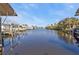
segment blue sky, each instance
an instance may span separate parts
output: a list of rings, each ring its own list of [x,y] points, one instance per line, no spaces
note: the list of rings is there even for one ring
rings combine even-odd
[[[48,3],[50,4],[47,3],[43,4],[45,3],[41,4],[43,3],[36,4],[30,3],[12,3],[14,4],[10,4],[16,12],[18,15],[17,17],[9,17],[9,19],[14,19],[15,22],[23,24],[34,25],[41,26],[45,26],[49,24],[53,24],[57,22],[62,20],[67,17],[76,17],[74,15],[76,11],[79,7],[79,4],[75,4],[61,3],[50,3],[52,4]]]

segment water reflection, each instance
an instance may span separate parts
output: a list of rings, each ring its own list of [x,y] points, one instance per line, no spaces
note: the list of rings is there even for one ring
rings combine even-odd
[[[62,32],[63,31],[59,31],[57,32],[59,36],[60,39],[61,37],[63,41],[64,40],[66,43],[71,44],[75,44],[76,43],[76,39],[74,37],[70,32],[70,34]]]
[[[75,41],[74,37],[70,34],[65,33],[63,32],[51,30],[32,30],[29,32],[30,31],[23,32],[17,33],[19,34],[14,35],[14,37],[9,37],[5,38],[4,36],[4,47],[2,47],[3,53],[2,51],[3,55],[7,55],[22,54],[36,54],[34,53],[39,54],[43,54],[48,55],[49,54],[53,54],[54,50],[55,51],[55,47],[57,50],[56,51],[59,51],[60,48],[60,51],[63,47],[65,49],[63,50],[68,50],[72,52],[75,52],[77,54],[78,53],[79,55],[79,51],[78,47],[74,46],[73,45]]]
[[[26,33],[27,32],[19,32],[13,35],[13,37],[11,36],[6,36],[4,35],[2,36],[4,41],[3,40],[3,45],[4,46],[0,47],[1,51],[0,50],[0,55],[5,54],[3,55],[7,54],[6,55],[8,54],[13,55],[11,54],[15,54],[13,50],[15,49],[13,48],[15,48],[20,44],[20,40],[23,38]]]
[[[2,50],[3,50],[1,45],[0,48],[0,55],[2,55]]]

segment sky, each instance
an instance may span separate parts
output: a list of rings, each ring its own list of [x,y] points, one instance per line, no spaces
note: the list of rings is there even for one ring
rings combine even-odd
[[[77,17],[75,16],[74,16],[76,11],[79,7],[79,4],[75,3],[77,4],[69,3],[71,4],[67,3],[34,3],[36,4],[32,3],[14,3],[10,4],[17,14],[19,16],[9,17],[7,18],[11,20],[13,19],[12,23],[13,22],[14,22],[22,24],[34,25],[41,26],[47,26],[47,25],[56,23],[62,20],[67,17]]]

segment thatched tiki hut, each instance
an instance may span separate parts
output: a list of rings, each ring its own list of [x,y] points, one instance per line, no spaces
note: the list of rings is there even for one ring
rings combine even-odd
[[[5,3],[0,3],[0,16],[12,16],[17,16],[17,15],[13,9],[10,5],[11,4]],[[1,23],[2,25],[1,21],[1,17],[0,18],[0,52],[1,52],[2,52],[2,48],[1,47],[3,47],[3,40],[1,36],[1,32],[2,34],[1,29]],[[6,19],[5,18],[5,20],[6,20]],[[0,54],[3,54],[1,53]]]

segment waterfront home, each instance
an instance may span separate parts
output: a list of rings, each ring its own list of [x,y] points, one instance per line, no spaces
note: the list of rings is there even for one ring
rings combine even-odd
[[[24,24],[20,24],[19,26],[18,24],[18,29],[19,31],[23,31],[27,30],[28,26],[29,25]]]
[[[33,28],[32,26],[28,26],[27,24],[2,24],[1,28],[2,26],[2,32],[4,33],[13,34],[11,33],[16,33],[21,31],[25,31],[30,29],[34,29]]]
[[[11,24],[2,24],[1,28],[2,26],[2,33],[12,35],[13,33],[13,32],[17,31],[17,27],[18,28],[15,24],[14,26]]]

